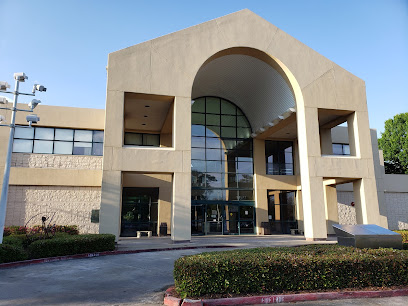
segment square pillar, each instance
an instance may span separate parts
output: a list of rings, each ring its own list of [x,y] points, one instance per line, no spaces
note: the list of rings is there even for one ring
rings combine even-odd
[[[338,211],[337,192],[336,187],[329,186],[325,186],[324,192],[325,191],[326,213],[327,233],[330,234],[335,234],[334,230],[332,226],[334,224],[338,224]]]
[[[374,178],[363,178],[353,182],[354,199],[355,203],[356,213],[356,218],[357,224],[380,224],[380,219],[376,187],[376,183]]]
[[[327,229],[325,211],[325,206],[323,178],[316,175],[316,159],[321,158],[318,116],[318,109],[314,107],[305,107],[302,101],[297,101],[297,122],[299,153],[299,157],[301,180],[301,188],[302,192],[304,225],[305,238],[312,241],[317,240],[327,240]]]
[[[101,195],[100,217],[99,232],[101,234],[105,233],[114,234],[117,241],[120,234],[120,218],[121,208],[122,198],[121,200],[122,192],[122,178],[121,171],[103,171]]]
[[[171,238],[173,242],[185,242],[191,240],[191,174],[187,173],[174,173],[173,178],[172,206],[171,217]]]
[[[331,129],[326,128],[322,128],[321,130],[320,128],[320,134],[321,154],[324,155],[332,155],[333,153],[333,146],[332,142]]]

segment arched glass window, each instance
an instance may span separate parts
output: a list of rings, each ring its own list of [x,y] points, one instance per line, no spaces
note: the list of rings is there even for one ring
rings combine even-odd
[[[192,106],[192,201],[253,201],[253,151],[250,124],[241,110],[232,103],[224,99],[215,97],[203,97],[194,100]]]

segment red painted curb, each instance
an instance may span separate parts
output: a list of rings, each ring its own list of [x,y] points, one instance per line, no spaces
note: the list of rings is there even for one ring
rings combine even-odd
[[[334,292],[309,293],[295,294],[289,294],[262,296],[241,297],[233,298],[207,299],[199,300],[185,300],[187,303],[183,301],[181,305],[240,305],[263,304],[285,303],[292,302],[326,300],[360,298],[378,298],[387,297],[408,296],[408,289],[398,289],[394,290],[370,291],[356,291]],[[171,293],[175,289],[172,287],[166,291],[166,295]],[[166,303],[166,298],[163,303],[166,305],[171,305]]]
[[[34,259],[16,262],[0,263],[0,269],[6,268],[10,268],[43,263],[59,261],[75,259],[80,259],[111,255],[132,254],[150,252],[158,252],[163,251],[182,250],[197,249],[226,248],[233,248],[233,246],[225,246],[219,245],[221,246],[204,246],[182,247],[170,248],[152,249],[132,250],[128,250],[118,251],[120,250],[113,251],[109,251],[90,253],[70,255],[53,257],[37,259]]]

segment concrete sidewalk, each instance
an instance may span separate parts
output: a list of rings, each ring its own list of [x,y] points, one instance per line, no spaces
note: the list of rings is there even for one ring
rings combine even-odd
[[[237,236],[215,235],[213,236],[193,236],[191,242],[181,243],[173,243],[170,237],[153,237],[149,238],[145,237],[140,238],[128,237],[130,238],[121,237],[118,242],[117,247],[118,251],[142,250],[161,249],[197,248],[220,247],[252,248],[261,247],[295,246],[313,244],[332,244],[337,243],[337,237],[329,237],[327,241],[319,241],[311,242],[305,240],[304,236],[298,235],[275,235],[259,236],[255,235]]]

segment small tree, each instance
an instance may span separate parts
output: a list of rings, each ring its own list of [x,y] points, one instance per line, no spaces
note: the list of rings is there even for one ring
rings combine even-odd
[[[394,116],[394,118],[385,121],[385,129],[379,140],[379,148],[383,150],[385,169],[385,173],[402,174],[408,174],[408,113],[402,113]]]

